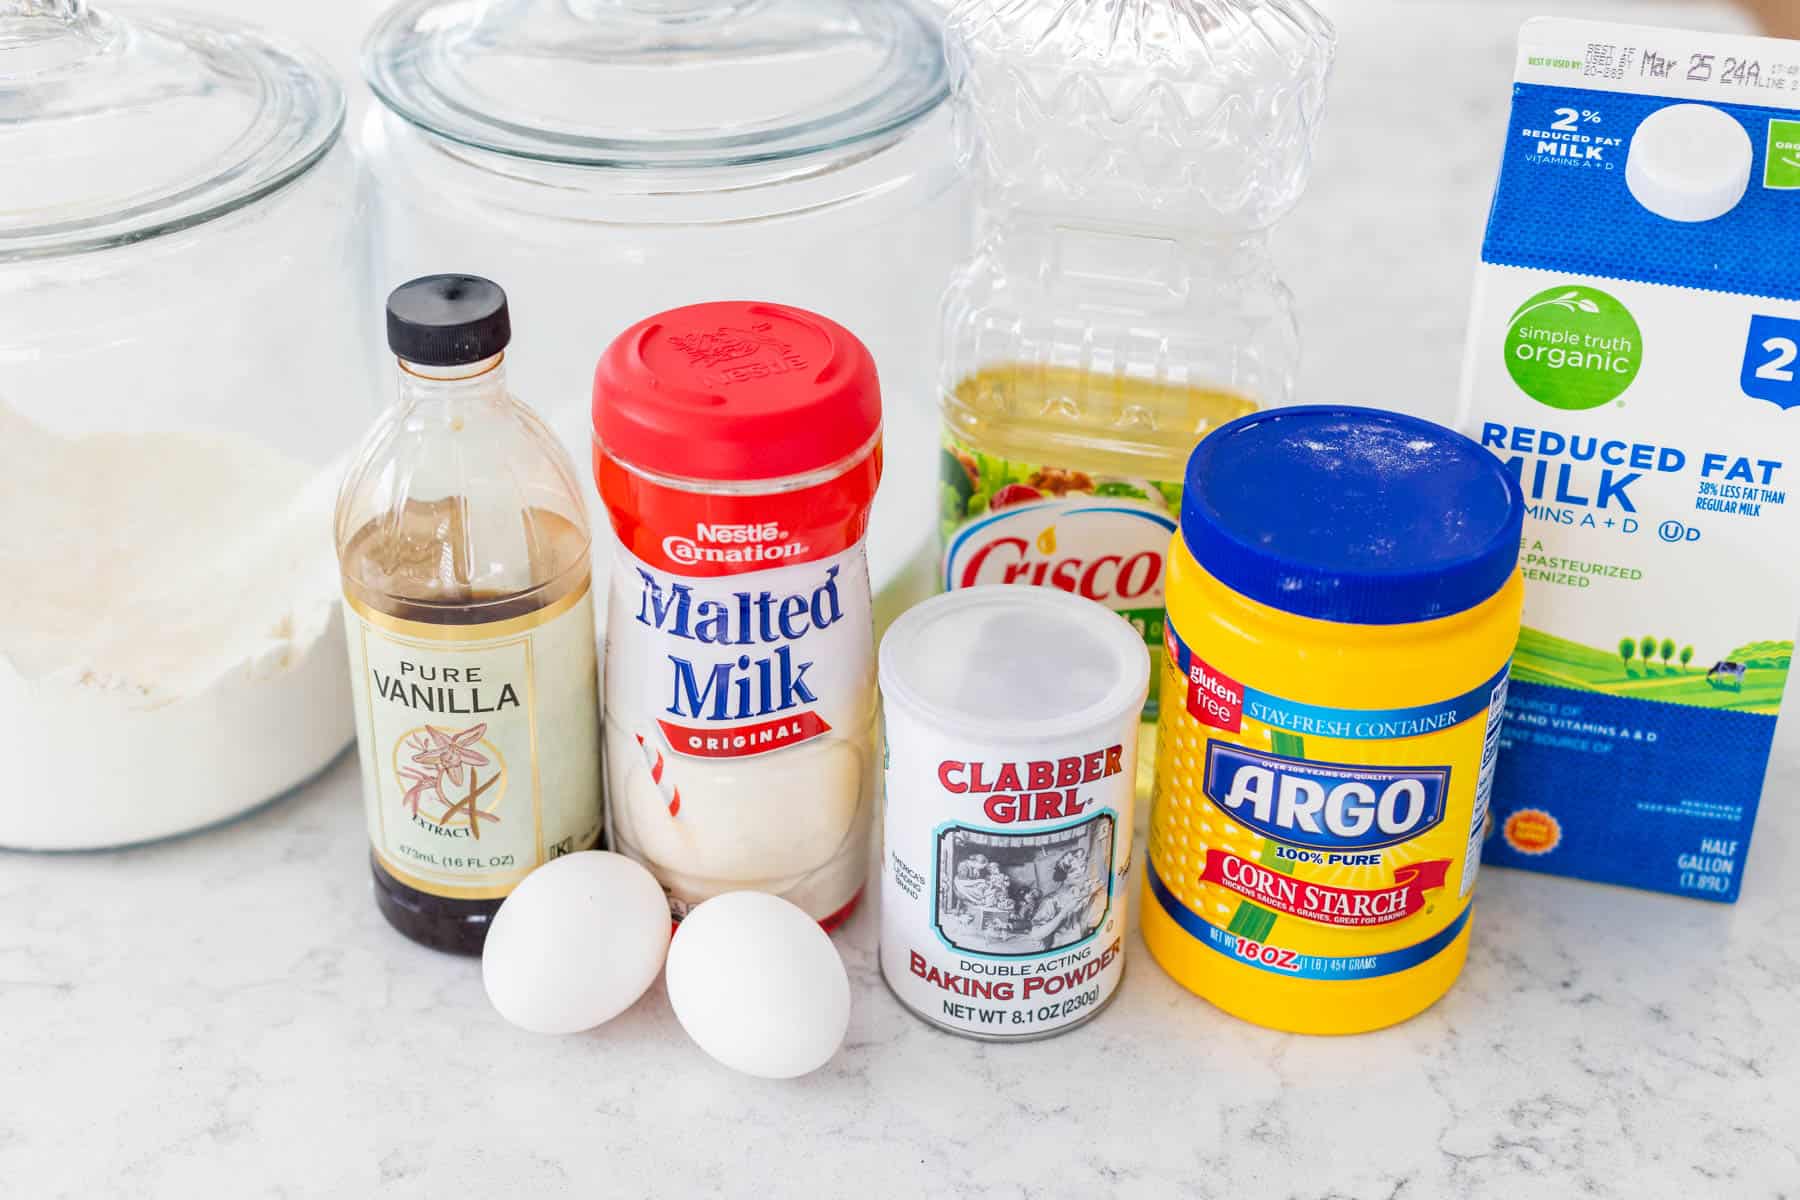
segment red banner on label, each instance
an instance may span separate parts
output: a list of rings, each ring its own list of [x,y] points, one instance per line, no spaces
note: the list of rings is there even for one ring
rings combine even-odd
[[[595,475],[616,535],[629,552],[655,569],[688,578],[721,578],[818,561],[844,552],[863,539],[881,469],[880,445],[838,475],[817,484],[789,491],[735,493],[688,489],[646,477],[608,455],[596,444]]]
[[[1194,717],[1206,725],[1230,732],[1241,732],[1244,689],[1237,681],[1211,668],[1196,655],[1189,654],[1187,708]]]
[[[831,727],[816,712],[808,711],[751,725],[723,728],[688,727],[661,719],[658,723],[671,748],[678,754],[704,758],[737,758],[754,756],[794,746],[829,732]]]
[[[1345,888],[1294,878],[1220,849],[1209,849],[1201,880],[1218,884],[1267,908],[1323,924],[1352,927],[1378,926],[1402,920],[1423,909],[1425,892],[1445,887],[1450,859],[1439,859],[1395,867],[1393,887],[1374,889]]]

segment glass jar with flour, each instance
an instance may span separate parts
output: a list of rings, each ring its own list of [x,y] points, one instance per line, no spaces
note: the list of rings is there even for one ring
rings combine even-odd
[[[0,797],[0,846],[48,850],[110,847],[178,834],[225,820],[287,791],[332,763],[352,736],[328,521],[342,453],[371,414],[358,189],[340,133],[345,105],[339,87],[313,55],[237,24],[139,8],[111,16],[76,0],[20,0],[0,5],[0,418],[0,574],[10,582],[0,610],[0,746],[12,783]]]

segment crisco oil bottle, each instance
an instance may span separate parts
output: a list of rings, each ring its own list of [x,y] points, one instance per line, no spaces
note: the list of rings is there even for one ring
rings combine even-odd
[[[1201,435],[1234,417],[1289,400],[1299,356],[1291,299],[1271,264],[1267,233],[1303,190],[1333,49],[1332,26],[1302,0],[964,0],[949,16],[947,46],[964,159],[975,175],[983,210],[979,250],[951,281],[943,308],[941,504],[942,582],[947,589],[995,582],[1047,585],[1084,595],[1124,614],[1154,649],[1162,640],[1164,563],[1180,507],[1184,461]]]

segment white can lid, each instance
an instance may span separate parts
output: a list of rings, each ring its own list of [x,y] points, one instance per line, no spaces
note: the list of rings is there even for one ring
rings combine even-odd
[[[1633,196],[1647,210],[1670,220],[1693,223],[1712,220],[1734,209],[1748,190],[1754,157],[1752,141],[1741,123],[1724,111],[1706,104],[1686,103],[1664,107],[1644,120],[1634,134],[1627,159],[1626,182]]]
[[[879,649],[879,677],[885,704],[906,709],[917,719],[968,736],[1003,741],[1060,738],[1113,723],[1140,710],[1148,693],[1149,655],[1145,643],[1126,620],[1097,603],[1051,588],[996,584],[943,593],[905,612],[891,625]]]

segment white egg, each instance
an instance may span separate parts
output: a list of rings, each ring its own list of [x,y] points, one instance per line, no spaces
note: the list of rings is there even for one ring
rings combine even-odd
[[[535,1033],[565,1034],[594,1028],[629,1008],[651,985],[662,966],[669,946],[670,916],[665,894],[646,868],[633,860],[611,852],[591,851],[562,856],[536,869],[517,886],[496,913],[486,939],[482,958],[483,980],[491,1003],[507,1021]]]
[[[666,959],[666,984],[671,1005],[683,1028],[704,1051],[723,1064],[744,1073],[767,1078],[792,1078],[822,1067],[840,1047],[848,1027],[850,1000],[848,977],[835,945],[814,919],[786,900],[761,892],[733,892],[717,896],[695,907],[680,923]]]

